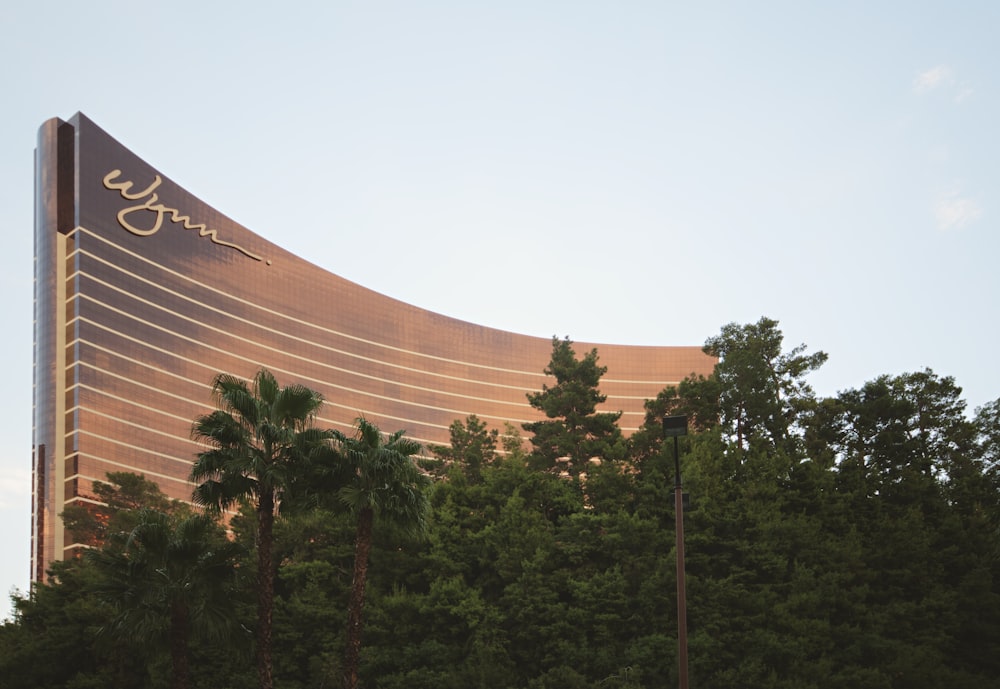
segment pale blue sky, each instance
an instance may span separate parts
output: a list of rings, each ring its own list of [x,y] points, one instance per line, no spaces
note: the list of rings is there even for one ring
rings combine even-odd
[[[825,350],[831,359],[812,379],[819,394],[830,395],[880,375],[922,369],[956,377],[972,407],[1000,397],[996,351],[1000,190],[999,4],[994,2],[318,2],[314,3],[186,2],[5,3],[0,14],[0,202],[7,224],[0,310],[8,331],[2,349],[9,371],[0,422],[0,594],[27,584],[30,493],[32,316],[32,154],[37,128],[46,118],[83,112],[151,164],[238,222],[331,271],[401,300],[458,318],[531,335],[567,335],[576,341],[700,345],[726,322],[778,318],[790,344]]]

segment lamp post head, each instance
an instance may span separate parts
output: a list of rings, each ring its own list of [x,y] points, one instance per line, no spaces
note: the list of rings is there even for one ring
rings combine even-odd
[[[663,427],[664,437],[675,437],[687,435],[687,415],[675,415],[673,416],[667,416],[663,418]]]

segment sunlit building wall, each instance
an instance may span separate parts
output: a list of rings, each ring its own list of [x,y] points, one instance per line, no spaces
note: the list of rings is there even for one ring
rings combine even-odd
[[[448,425],[473,413],[495,428],[540,418],[526,402],[526,393],[541,389],[552,340],[525,336],[448,318],[377,293],[321,269],[254,234],[196,198],[138,158],[80,113],[68,120],[50,119],[40,129],[36,154],[33,579],[42,579],[45,567],[72,549],[58,515],[70,503],[93,501],[91,483],[114,471],[135,471],[157,482],[169,497],[190,500],[192,486],[186,479],[199,446],[191,439],[191,420],[211,409],[210,382],[219,371],[250,379],[261,366],[270,369],[282,384],[301,383],[321,392],[327,400],[318,423],[348,431],[361,414],[389,432],[401,429],[422,444],[448,444]],[[648,347],[576,343],[579,354],[597,346],[601,364],[608,367],[601,389],[608,397],[604,410],[623,411],[621,426],[627,434],[642,424],[644,401],[691,373],[709,373],[714,362],[697,347]]]

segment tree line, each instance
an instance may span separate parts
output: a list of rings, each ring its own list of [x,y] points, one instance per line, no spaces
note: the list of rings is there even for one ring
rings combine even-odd
[[[361,418],[352,436],[314,427],[320,397],[304,387],[280,387],[265,370],[248,382],[220,375],[215,382],[218,410],[194,421],[194,432],[207,446],[194,463],[196,508],[170,501],[140,475],[114,474],[94,488],[101,510],[67,509],[64,518],[76,541],[93,545],[81,557],[53,564],[48,581],[14,598],[15,617],[0,627],[0,673],[5,687],[308,687],[560,689],[646,688],[677,684],[672,444],[664,444],[662,417],[685,413],[691,429],[678,445],[689,503],[685,510],[690,685],[717,688],[986,688],[1000,679],[1000,399],[970,412],[954,380],[928,370],[885,376],[827,398],[815,396],[806,378],[826,361],[825,353],[785,347],[778,323],[765,317],[756,323],[727,325],[704,346],[719,361],[712,376],[688,378],[648,401],[641,430],[625,438],[615,412],[601,411],[599,352],[576,353],[570,340],[554,338],[546,385],[528,400],[546,419],[519,427],[490,428],[475,415],[453,422],[449,446],[421,448],[400,432],[388,435]]]

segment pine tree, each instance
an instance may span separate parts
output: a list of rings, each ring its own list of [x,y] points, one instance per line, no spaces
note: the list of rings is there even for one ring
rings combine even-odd
[[[597,407],[606,401],[606,396],[600,393],[599,382],[607,368],[598,365],[598,354],[595,348],[578,360],[570,340],[553,337],[552,357],[544,373],[555,378],[555,386],[543,385],[542,392],[527,394],[531,406],[543,412],[549,420],[522,424],[523,428],[532,434],[533,462],[536,466],[547,469],[564,469],[574,476],[586,471],[587,465],[593,457],[602,460],[623,459],[625,452],[623,437],[617,424],[622,412],[598,412]]]

